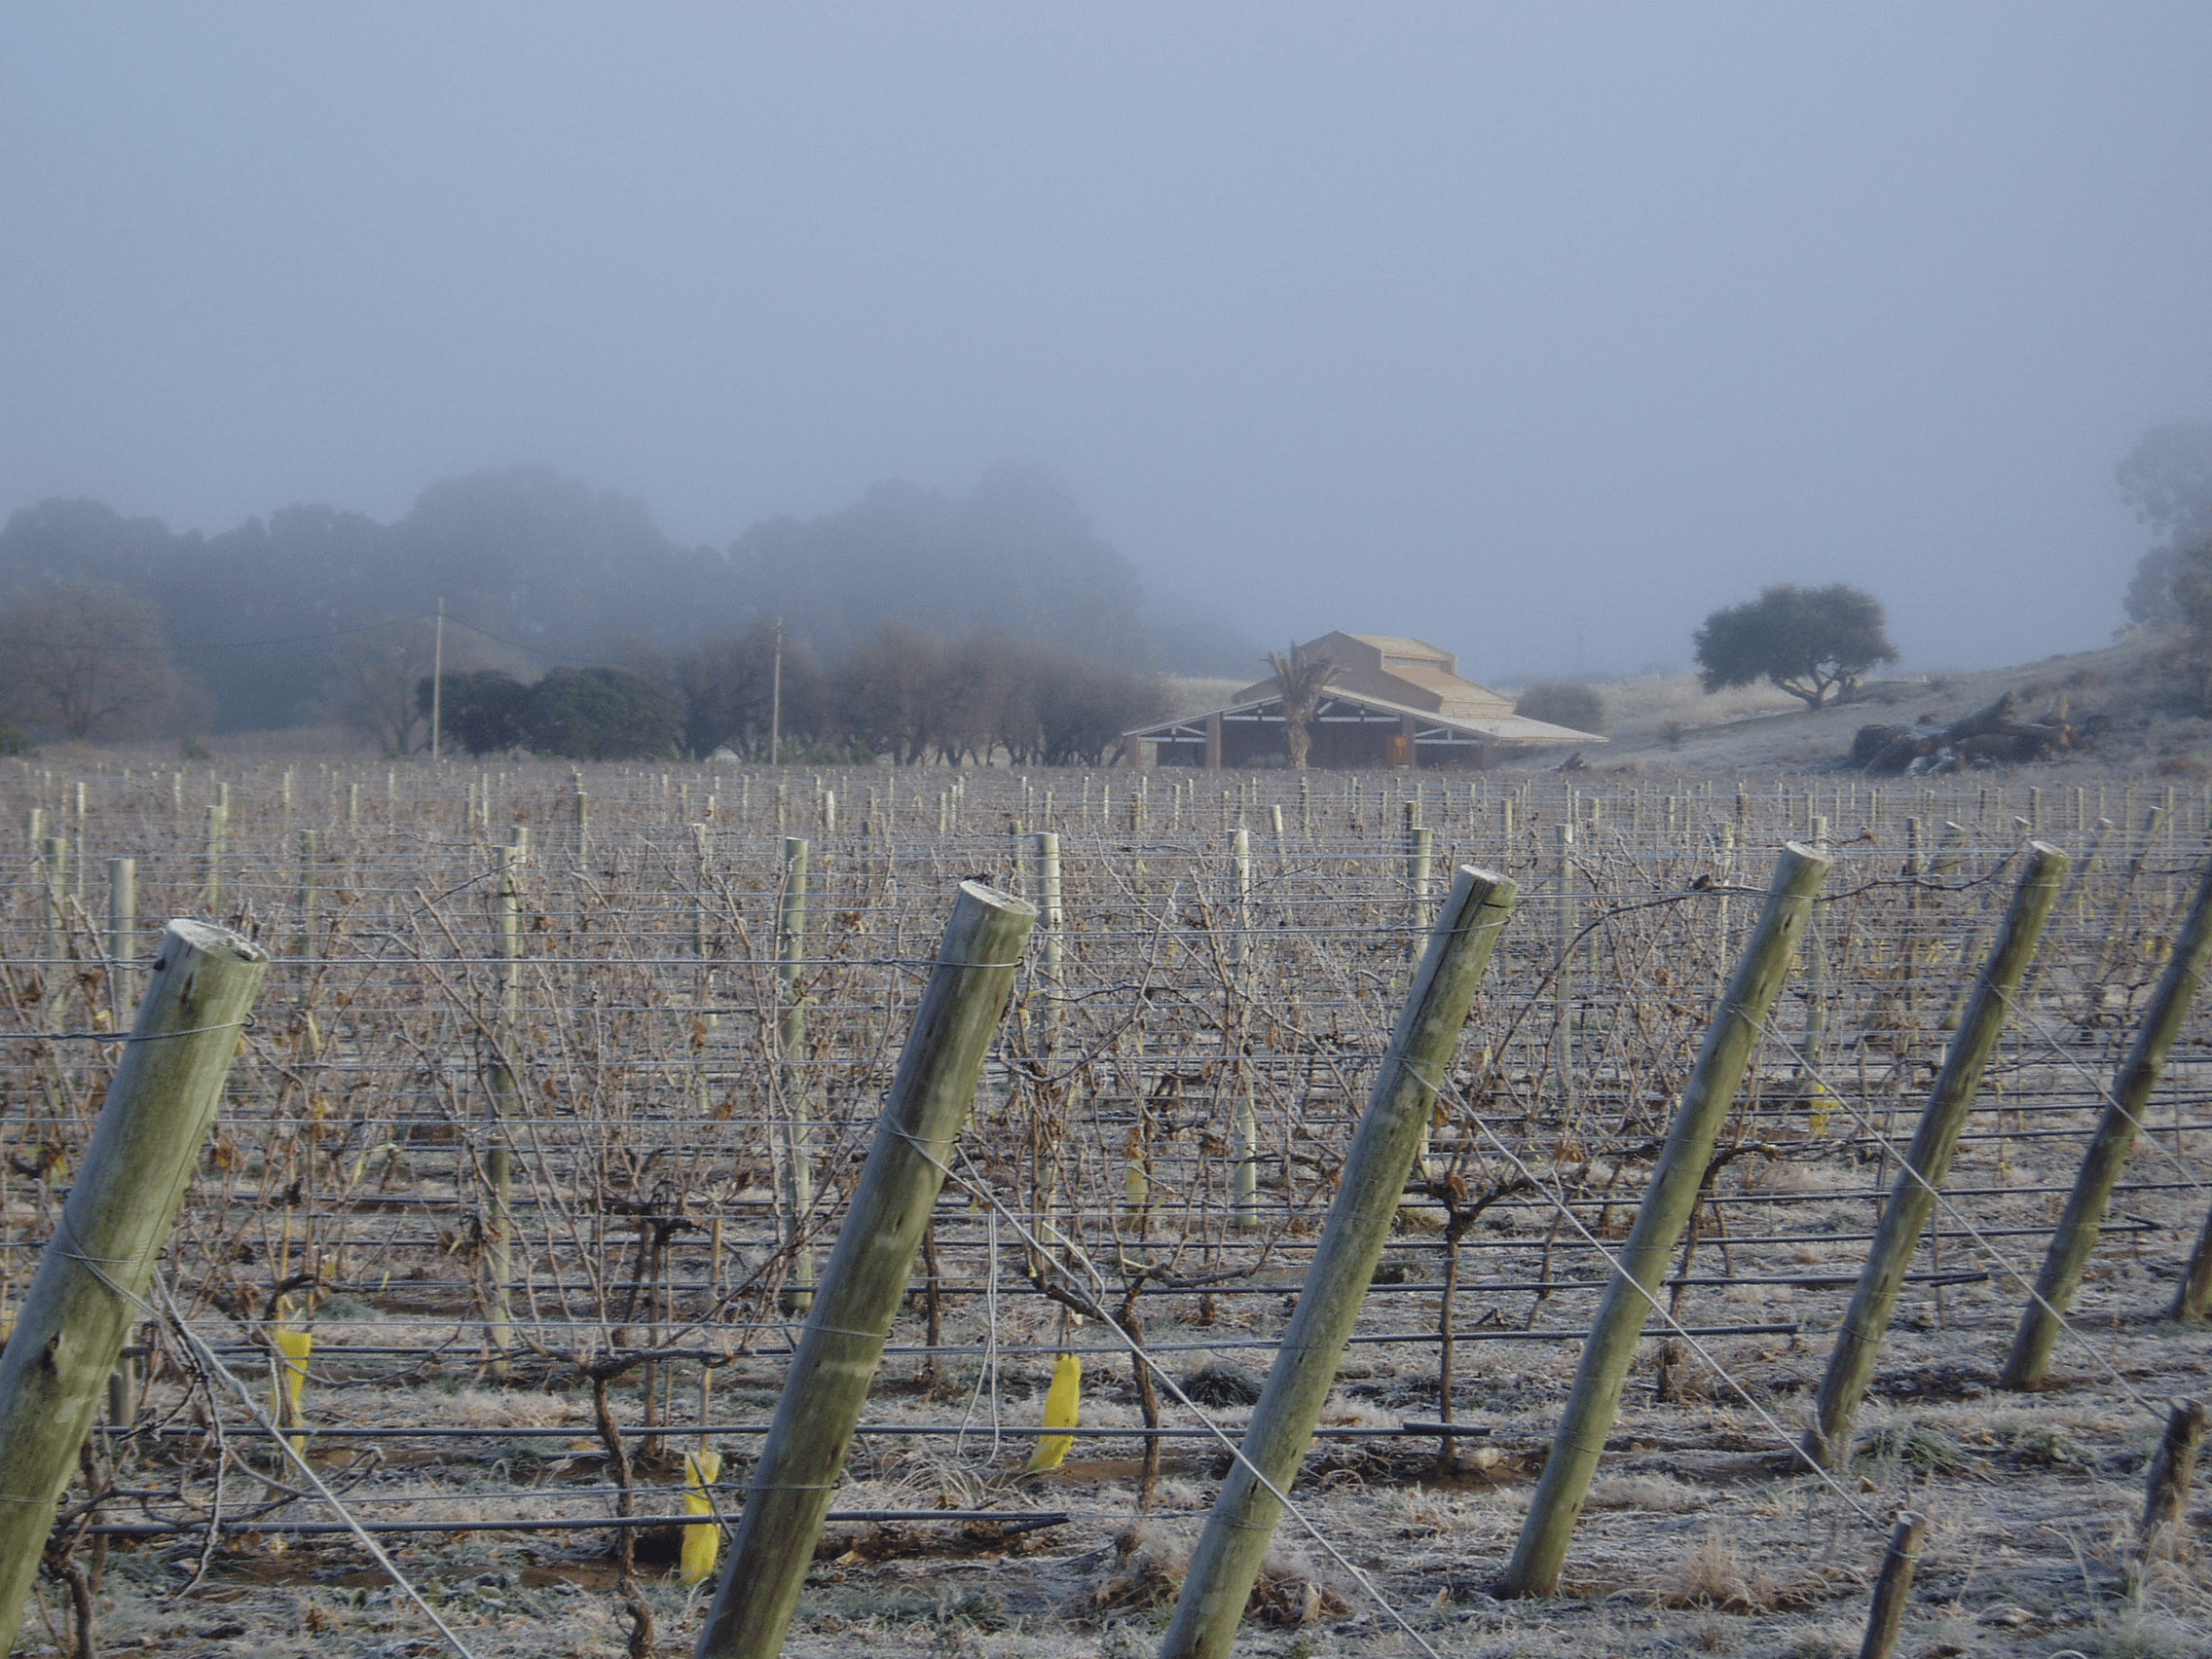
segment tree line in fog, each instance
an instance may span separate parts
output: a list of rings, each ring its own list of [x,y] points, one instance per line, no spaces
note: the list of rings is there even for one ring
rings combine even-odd
[[[800,752],[831,750],[924,757],[1099,758],[1118,732],[1157,712],[1157,670],[1241,672],[1252,652],[1215,629],[1162,624],[1149,613],[1133,568],[1091,531],[1067,487],[1042,468],[1007,465],[960,498],[903,484],[879,485],[847,509],[809,521],[772,519],[719,549],[670,542],[641,503],[535,468],[483,473],[433,485],[392,524],[322,506],[294,506],[211,537],[123,515],[97,501],[55,499],[16,512],[0,532],[0,717],[36,737],[91,741],[341,723],[397,754],[427,743],[426,700],[441,601],[447,675],[510,705],[501,745],[556,752],[576,723],[542,712],[617,689],[665,753],[767,753],[779,621],[784,645],[781,734]],[[516,724],[539,683],[537,724]]]

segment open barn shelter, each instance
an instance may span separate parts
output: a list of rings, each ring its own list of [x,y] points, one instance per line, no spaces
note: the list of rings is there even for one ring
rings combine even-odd
[[[1326,657],[1332,669],[1309,724],[1309,766],[1325,768],[1488,768],[1515,751],[1553,745],[1604,743],[1602,736],[1518,716],[1511,700],[1458,675],[1456,655],[1414,638],[1331,633],[1299,647],[1300,652]],[[1273,676],[1239,690],[1221,708],[1167,720],[1124,734],[1129,764],[1215,768],[1285,764],[1288,752],[1280,683]]]

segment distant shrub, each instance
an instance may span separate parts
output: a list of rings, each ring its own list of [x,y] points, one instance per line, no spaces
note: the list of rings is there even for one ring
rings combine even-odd
[[[619,669],[596,667],[553,670],[529,689],[519,719],[526,746],[540,756],[590,760],[666,757],[679,752],[678,703],[670,693]]]
[[[1604,733],[1607,720],[1604,697],[1594,686],[1578,682],[1543,682],[1531,686],[1518,701],[1515,714],[1530,719],[1594,734]]]

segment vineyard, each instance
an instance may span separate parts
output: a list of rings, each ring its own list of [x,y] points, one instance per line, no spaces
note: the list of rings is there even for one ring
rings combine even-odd
[[[1920,779],[1068,771],[166,764],[5,762],[0,822],[14,827],[0,955],[7,1322],[55,1230],[168,917],[219,920],[272,958],[211,1137],[62,1509],[20,1650],[236,1654],[688,1651],[709,1612],[712,1552],[738,1517],[964,881],[1021,898],[1039,915],[835,1492],[787,1652],[1151,1653],[1343,1192],[1354,1135],[1461,866],[1517,886],[1238,1641],[1255,1652],[1856,1654],[1897,1513],[1925,1515],[1901,1653],[2212,1652],[2212,1602],[2182,1515],[2156,1552],[2138,1543],[2146,1482],[2175,1399],[2207,1387],[2207,1341],[2184,1281],[2212,1199],[2212,1008],[2187,1009],[2070,1301],[2042,1309],[2056,1344],[2031,1390],[2007,1367],[2078,1171],[2173,969],[2212,836],[2203,786],[2061,770]],[[1789,842],[1831,858],[1667,1262],[1554,1595],[1503,1595],[1586,1345]],[[1844,1445],[1808,1456],[1816,1396],[1920,1119],[2034,866],[2055,886],[2039,945],[2013,987]]]

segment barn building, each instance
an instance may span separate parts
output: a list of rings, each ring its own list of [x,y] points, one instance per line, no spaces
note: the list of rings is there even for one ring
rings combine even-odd
[[[1605,742],[1598,735],[1519,717],[1510,700],[1458,675],[1456,656],[1416,639],[1333,632],[1299,648],[1327,658],[1334,668],[1310,723],[1309,766],[1320,768],[1482,768],[1493,765],[1516,748]],[[1134,765],[1226,767],[1283,765],[1288,754],[1278,682],[1272,677],[1238,690],[1225,707],[1127,732],[1125,762]]]

